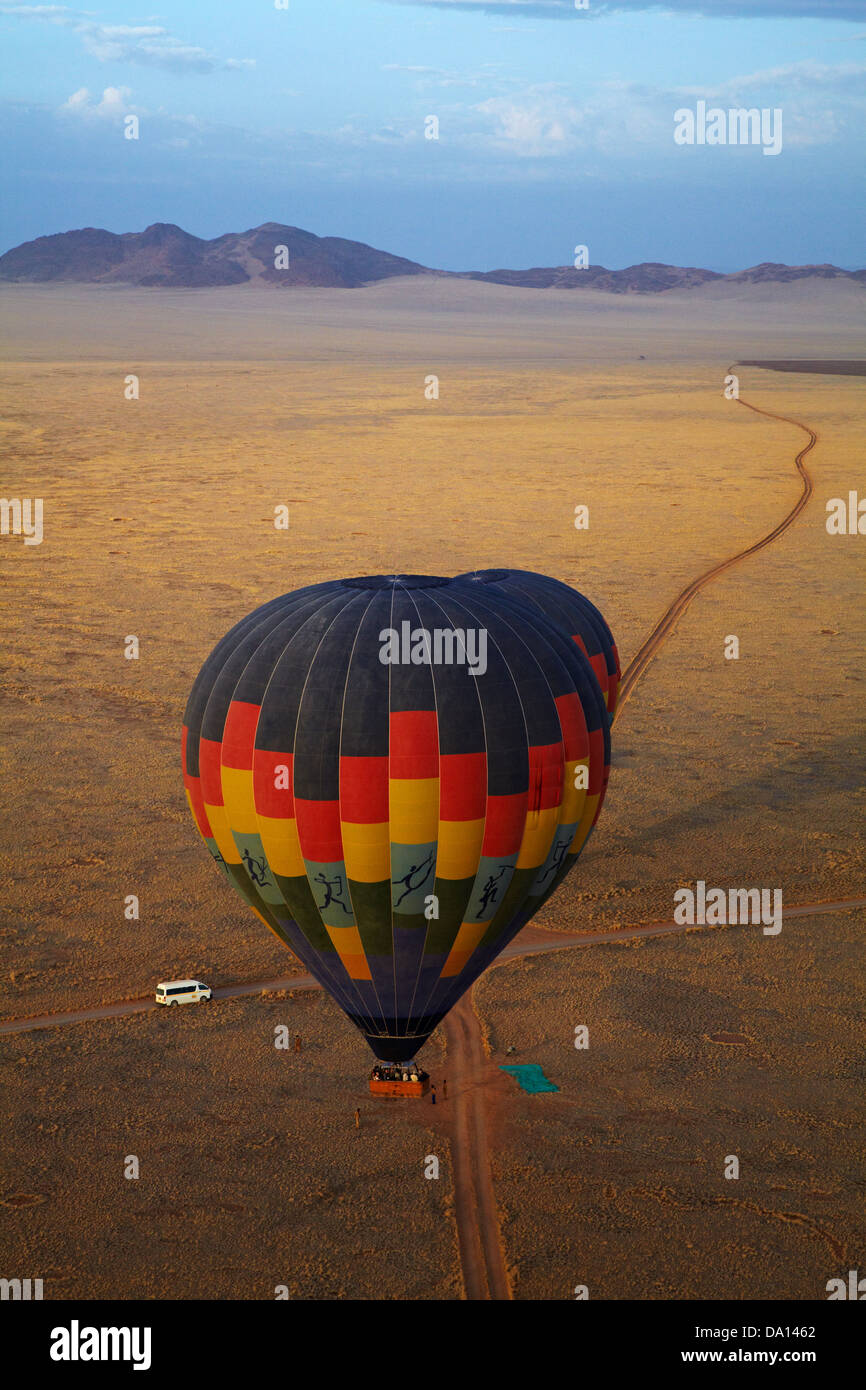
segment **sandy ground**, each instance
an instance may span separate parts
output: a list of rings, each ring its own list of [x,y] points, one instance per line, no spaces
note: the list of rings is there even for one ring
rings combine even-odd
[[[366,1046],[320,990],[279,998],[229,1001],[27,1035],[0,1053],[5,1104],[13,1119],[4,1126],[5,1169],[2,1188],[3,1269],[40,1271],[46,1298],[274,1299],[280,1285],[291,1299],[451,1299],[461,1296],[447,1142],[426,1127],[434,1111],[424,1100],[407,1105],[365,1096],[359,1081],[367,1070]],[[283,1024],[302,1037],[302,1053],[275,1049],[275,1028]],[[440,1179],[424,1178],[427,1155],[439,1157]],[[124,1177],[131,1154],[139,1159],[140,1177]],[[439,1047],[428,1043],[428,1063],[438,1073]]]
[[[475,990],[494,1063],[538,1062],[560,1091],[529,1097],[511,1079],[507,1118],[500,1123],[492,1166],[514,1298],[571,1299],[578,1284],[588,1286],[590,1299],[825,1299],[827,1281],[861,1265],[866,1229],[862,1198],[864,1017],[863,912],[791,921],[775,939],[751,927],[724,928],[642,943],[562,953],[496,966]],[[574,1048],[574,1028],[588,1026],[589,1047]],[[729,1154],[739,1158],[739,1178],[724,1177]]]
[[[189,685],[210,647],[236,619],[272,595],[330,575],[400,570],[446,573],[500,563],[546,571],[574,583],[601,605],[628,660],[677,591],[703,569],[770,530],[800,491],[792,460],[803,439],[797,429],[755,416],[722,397],[724,371],[738,357],[863,355],[863,300],[836,285],[773,287],[730,301],[706,291],[637,298],[509,290],[471,283],[403,282],[360,292],[166,292],[8,287],[0,296],[7,332],[2,380],[3,496],[43,496],[46,540],[39,547],[0,537],[6,596],[0,696],[3,704],[0,1014],[10,1017],[142,995],[160,978],[190,974],[217,984],[284,974],[292,959],[236,901],[209,861],[186,810],[179,777],[178,730]],[[578,930],[671,917],[675,889],[703,877],[710,885],[782,887],[787,902],[854,896],[865,882],[862,834],[863,538],[826,535],[824,502],[862,484],[863,382],[743,368],[742,395],[817,428],[820,442],[809,458],[816,498],[790,533],[697,598],[617,724],[610,802],[579,868],[539,917],[547,927]],[[48,1100],[65,1088],[84,1112],[81,1063],[98,1078],[124,1072],[127,1054],[154,1057],[156,1024],[150,1018],[96,1024],[7,1046],[38,1059],[46,1096],[14,1091],[30,1125],[51,1123]],[[327,1080],[315,1091],[321,1120],[306,1155],[310,1182],[326,1126],[341,1126],[366,1062],[352,1032],[325,1004],[320,1044],[343,1035],[358,1056],[345,1094]],[[211,1029],[242,1090],[264,1084],[240,1035],[202,1020],[189,1029]],[[76,1187],[59,1185],[53,1211],[68,1240],[83,1241],[78,1280],[98,1279],[101,1263],[71,1219]],[[456,1290],[453,1233],[444,1217],[439,1237],[451,1253],[429,1288]],[[395,1120],[389,1172],[403,1182],[408,1141]],[[222,1110],[209,1071],[188,1077],[211,1114]],[[231,1015],[258,1029],[271,1005],[238,1000]],[[333,1297],[329,1272],[297,1288]],[[244,1271],[258,1260],[250,1240],[232,1254]],[[181,1171],[206,1181],[194,1143]],[[274,530],[273,507],[290,505],[290,531]],[[590,505],[590,530],[574,531],[575,504]],[[124,377],[139,374],[141,400],[124,401]],[[141,920],[124,920],[125,895],[140,896]],[[662,1004],[661,1028],[675,1038],[680,1019]],[[739,635],[741,660],[724,660],[724,638]],[[126,635],[140,637],[140,660],[123,659]],[[440,400],[424,400],[427,374],[440,376]],[[186,1265],[177,1276],[190,1296],[197,1276]],[[20,1142],[7,1159],[20,1172]],[[48,1201],[29,1215],[47,1221]]]
[[[0,307],[6,330],[0,357],[10,361],[54,361],[57,357],[117,363],[127,360],[334,362],[413,363],[434,372],[441,363],[523,366],[531,362],[626,363],[638,359],[729,361],[736,357],[863,356],[866,291],[848,281],[799,281],[788,285],[716,286],[643,295],[613,295],[597,291],[535,290],[421,276],[391,279],[359,290],[295,289],[283,292],[249,286],[201,291],[65,285],[0,287]]]

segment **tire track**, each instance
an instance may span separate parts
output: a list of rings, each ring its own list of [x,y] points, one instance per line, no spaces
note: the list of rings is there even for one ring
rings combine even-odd
[[[817,442],[818,434],[808,426],[792,418],[768,411],[739,397],[737,403],[757,414],[795,426],[809,436],[808,442],[796,455],[795,464],[803,485],[801,494],[796,503],[777,526],[755,543],[712,567],[686,586],[668,608],[651,633],[629,664],[620,686],[614,720],[618,719],[633,690],[657,654],[659,649],[695,596],[705,585],[730,568],[769,545],[791,526],[805,507],[813,493],[813,482],[803,462]]]
[[[445,1021],[448,1061],[454,1105],[454,1127],[451,1151],[454,1180],[455,1214],[465,1297],[470,1301],[505,1301],[512,1297],[501,1243],[500,1228],[491,1175],[487,1132],[487,1106],[482,1085],[493,1070],[484,1052],[478,1018],[474,1011],[471,989],[451,1010]]]

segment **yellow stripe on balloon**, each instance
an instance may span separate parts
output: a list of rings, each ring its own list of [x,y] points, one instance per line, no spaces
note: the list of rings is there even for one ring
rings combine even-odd
[[[533,868],[541,865],[547,857],[559,820],[559,806],[530,813],[527,817],[524,828],[524,832],[516,865],[517,869]]]
[[[373,823],[359,823],[342,821],[341,828],[343,855],[347,877],[357,882],[368,883],[381,882],[390,878],[390,863],[391,835],[389,822]]]
[[[453,977],[460,973],[485,934],[490,924],[486,921],[477,923],[462,923],[441,973],[441,977]]]
[[[592,827],[599,801],[599,795],[587,795],[583,813],[568,853],[574,856],[580,852]]]
[[[357,925],[345,927],[332,927],[326,925],[326,929],[344,967],[351,979],[368,980],[372,978]]]
[[[582,816],[587,793],[589,764],[588,759],[565,762],[563,793],[563,800],[559,818],[559,824],[574,824],[579,822]],[[579,769],[583,772],[582,780],[586,785],[575,787],[575,780]]]
[[[436,866],[436,878],[452,880],[465,880],[476,874],[481,856],[485,827],[485,818],[472,821],[440,821],[438,825],[438,846]]]
[[[226,811],[233,831],[238,834],[258,834],[258,826],[254,795],[252,770],[234,768],[223,765],[221,769],[221,783]]]
[[[390,838],[394,843],[417,845],[431,842],[437,838],[439,814],[439,778],[424,779],[392,779],[389,783]]]
[[[241,857],[232,835],[228,818],[224,807],[213,805],[205,802],[205,811],[213,833],[213,837],[224,860],[228,864],[241,864]]]
[[[272,872],[286,878],[306,876],[306,866],[300,845],[296,820],[291,819],[267,817],[259,815],[257,819],[257,827],[267,862]]]

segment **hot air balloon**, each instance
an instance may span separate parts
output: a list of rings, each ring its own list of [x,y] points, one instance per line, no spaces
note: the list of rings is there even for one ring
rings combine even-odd
[[[575,863],[599,814],[610,765],[609,716],[615,696],[616,649],[601,615],[575,591],[543,576],[499,569],[452,578],[414,575],[371,576],[324,582],[276,598],[240,621],[214,649],[195,680],[184,718],[183,765],[186,792],[196,823],[215,861],[253,911],[298,957],[342,1008],[383,1063],[411,1060],[450,1008],[538,910]]]
[[[619,656],[611,631],[599,610],[585,597],[561,581],[533,572],[504,569],[488,569],[469,573],[461,577],[481,583],[496,585],[501,591],[516,597],[541,611],[548,619],[566,630],[588,658],[604,695],[611,723],[615,712],[621,673]]]

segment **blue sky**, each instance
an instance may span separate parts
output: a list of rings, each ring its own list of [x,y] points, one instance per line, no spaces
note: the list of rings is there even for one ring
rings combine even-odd
[[[767,260],[865,265],[866,0],[672,0],[663,7],[626,0],[576,11],[571,0],[289,0],[285,10],[268,0],[215,4],[173,0],[154,13],[120,0],[97,10],[0,2],[0,37],[6,57],[0,112],[3,187],[0,251],[38,235],[89,225],[125,232],[166,220],[204,237],[273,220],[361,240],[445,269],[567,264],[577,243],[587,244],[592,262],[614,267],[650,259],[729,270]],[[783,109],[783,150],[774,158],[753,147],[677,146],[673,139],[675,109],[707,104]],[[123,120],[132,113],[140,118],[139,140],[123,139]],[[424,139],[425,117],[438,116],[439,140]]]

